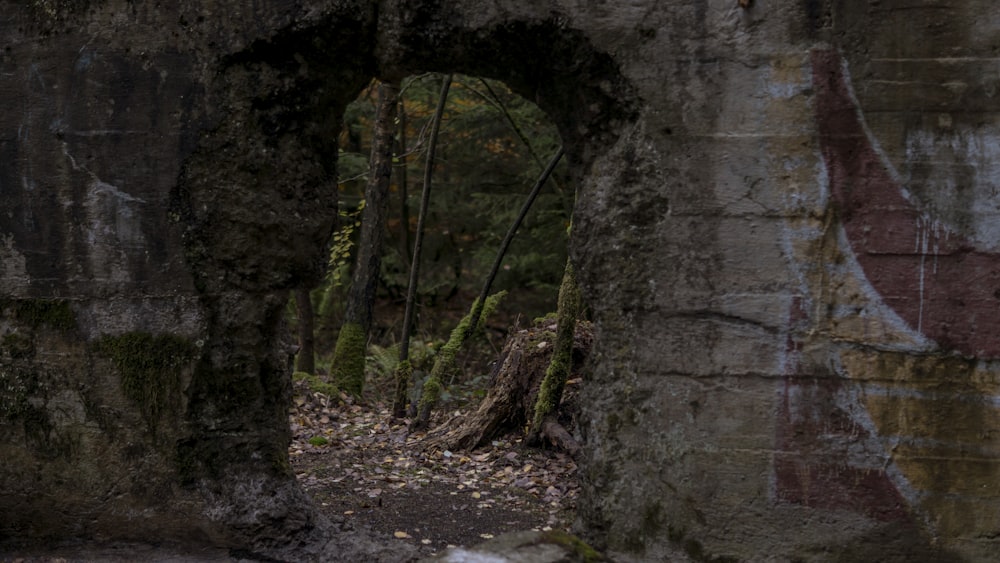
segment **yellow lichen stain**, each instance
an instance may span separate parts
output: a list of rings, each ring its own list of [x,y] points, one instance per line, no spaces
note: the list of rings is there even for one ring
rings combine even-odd
[[[783,84],[801,85],[805,90],[811,82],[811,64],[807,56],[797,52],[790,55],[779,55],[770,60],[771,77],[776,83]]]
[[[860,383],[860,396],[890,459],[902,473],[920,505],[915,508],[933,528],[933,532],[945,540],[966,539],[996,532],[1000,527],[1000,515],[995,509],[1000,490],[1000,410],[996,400],[1000,386],[997,367],[990,363],[951,355],[921,354],[853,349],[840,352],[841,362],[851,379]]]
[[[992,537],[1000,528],[1000,513],[996,509],[996,498],[975,498],[964,495],[954,495],[934,494],[928,496],[921,501],[921,508],[933,525],[934,531],[946,544],[964,540],[978,543],[985,537]]]

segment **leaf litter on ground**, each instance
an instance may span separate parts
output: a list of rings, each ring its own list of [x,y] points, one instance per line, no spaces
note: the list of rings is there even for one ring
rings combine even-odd
[[[513,435],[492,441],[491,445],[471,452],[427,449],[420,444],[423,433],[408,434],[408,420],[393,421],[386,405],[361,406],[344,394],[334,398],[311,390],[305,382],[296,382],[289,419],[293,437],[289,452],[294,472],[322,511],[335,520],[371,528],[379,535],[413,543],[426,555],[451,546],[470,546],[502,533],[523,530],[571,530],[579,488],[576,465],[571,456],[558,452],[522,447],[521,436]]]

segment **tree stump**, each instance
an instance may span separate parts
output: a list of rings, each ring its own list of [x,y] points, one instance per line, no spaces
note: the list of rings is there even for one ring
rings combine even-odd
[[[551,358],[557,325],[550,319],[530,328],[518,331],[510,336],[494,365],[487,394],[474,412],[450,418],[426,435],[423,441],[425,447],[452,450],[470,450],[486,444],[493,439],[513,431],[523,432],[532,419],[537,395]],[[549,430],[543,429],[543,436],[568,453],[575,454],[577,446],[565,428],[572,423],[573,415],[571,405],[575,403],[576,385],[580,380],[579,372],[585,361],[593,344],[593,330],[590,322],[580,320],[575,327],[572,376],[565,390],[559,409],[558,425],[549,424]]]

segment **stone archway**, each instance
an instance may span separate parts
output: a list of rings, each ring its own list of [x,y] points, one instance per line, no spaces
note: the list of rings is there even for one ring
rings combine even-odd
[[[316,283],[336,214],[336,140],[343,108],[373,76],[396,76],[429,70],[466,72],[501,79],[548,112],[559,127],[578,177],[635,114],[634,93],[611,59],[558,17],[496,13],[487,18],[438,5],[339,3],[290,14],[276,4],[222,19],[210,9],[176,5],[173,12],[147,12],[110,2],[85,6],[55,5],[39,8],[5,31],[15,42],[37,30],[53,53],[74,44],[86,26],[127,32],[93,41],[74,58],[51,57],[51,68],[29,70],[24,102],[58,125],[53,137],[35,142],[20,173],[35,182],[33,162],[55,161],[66,173],[36,180],[81,202],[91,215],[55,214],[45,221],[47,231],[73,239],[57,252],[72,263],[76,251],[97,267],[85,284],[66,268],[43,277],[38,255],[50,242],[15,222],[5,257],[24,257],[27,285],[17,285],[10,259],[3,261],[11,298],[2,302],[6,335],[3,378],[16,386],[4,424],[13,429],[4,451],[4,503],[14,508],[2,521],[2,534],[30,542],[45,538],[202,542],[274,558],[321,551],[336,529],[315,511],[288,467],[289,352],[281,337],[281,313],[291,288]],[[60,108],[108,96],[115,100],[106,116],[96,100],[67,115]],[[121,178],[117,158],[131,160],[140,175]],[[18,196],[19,214],[35,204],[26,190]],[[128,132],[150,129],[142,143],[128,143]],[[170,257],[158,272],[149,250]],[[60,361],[34,354],[41,348],[60,351]],[[73,230],[90,228],[91,251]],[[60,378],[55,369],[76,365],[80,372]],[[149,183],[140,170],[176,181]],[[54,513],[90,514],[84,518],[55,519]],[[151,42],[153,51],[137,48],[141,38]],[[67,445],[50,464],[54,445]],[[45,466],[35,479],[24,471]],[[104,155],[84,162],[81,153]]]
[[[0,117],[0,542],[84,539],[197,541],[279,557],[321,549],[334,528],[317,516],[285,467],[287,355],[278,336],[278,308],[291,288],[314,279],[332,219],[329,151],[340,109],[369,76],[399,77],[415,70],[450,70],[502,79],[549,114],[560,130],[581,186],[571,251],[596,320],[599,342],[587,405],[583,521],[589,534],[625,559],[720,559],[945,556],[944,549],[986,560],[997,546],[996,361],[974,354],[996,348],[992,336],[957,362],[947,345],[918,338],[867,280],[896,270],[854,268],[828,188],[812,54],[838,45],[847,61],[873,65],[852,79],[873,135],[896,143],[895,164],[916,174],[945,159],[920,188],[936,196],[938,179],[961,181],[964,198],[935,200],[976,237],[996,232],[993,210],[996,166],[980,148],[996,146],[997,29],[988,0],[914,6],[900,0],[868,4],[870,15],[840,1],[756,2],[384,0],[170,2],[38,0],[0,17],[0,93],[9,109]],[[892,496],[863,476],[879,473],[907,486]],[[902,94],[934,103],[935,119],[911,111]],[[902,76],[935,87],[919,91],[896,79],[896,94],[884,94],[885,79]],[[860,166],[848,179],[862,185],[876,175]],[[929,250],[902,248],[917,263],[934,256]],[[860,21],[878,23],[878,33],[861,33]],[[992,260],[977,269],[997,278]],[[917,429],[934,440],[913,441]]]
[[[185,425],[191,433],[178,442],[177,456],[181,481],[199,490],[223,525],[264,554],[296,534],[314,536],[319,522],[289,474],[287,464],[288,358],[279,337],[280,317],[289,288],[314,284],[320,274],[335,211],[335,141],[344,107],[374,75],[396,76],[428,70],[459,71],[503,79],[552,114],[566,142],[574,170],[583,170],[634,116],[634,95],[607,55],[598,52],[577,32],[561,30],[556,23],[513,17],[473,30],[442,20],[440,32],[432,33],[405,18],[415,15],[402,8],[397,16],[380,14],[376,29],[370,21],[333,17],[318,25],[280,32],[270,39],[257,41],[222,61],[217,96],[227,110],[218,125],[202,136],[196,151],[186,161],[172,203],[183,233],[184,248],[207,319],[207,337],[186,391]],[[269,509],[261,510],[261,496],[269,497]],[[418,17],[437,17],[434,13],[416,12]]]

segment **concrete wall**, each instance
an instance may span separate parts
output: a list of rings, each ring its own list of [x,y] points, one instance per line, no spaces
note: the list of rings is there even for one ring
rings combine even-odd
[[[980,2],[755,2],[747,11],[722,1],[686,3],[635,14],[633,34],[656,35],[619,59],[646,103],[637,124],[598,162],[582,203],[577,256],[600,321],[601,355],[589,395],[587,516],[615,548],[652,559],[681,551],[693,558],[844,560],[989,559],[996,550],[998,489],[997,384],[998,330],[998,134],[1000,36],[992,7]]]
[[[291,538],[312,543],[332,532],[304,501],[285,464],[288,353],[281,342],[280,311],[290,288],[315,282],[333,219],[332,140],[342,107],[372,75],[399,76],[427,69],[499,77],[544,108],[558,124],[581,183],[572,251],[600,335],[585,402],[584,534],[623,560],[988,560],[1000,536],[997,407],[1000,307],[1000,141],[1000,20],[986,0],[862,0],[646,1],[185,2],[158,6],[109,0],[85,2],[36,1],[1,12],[0,169],[0,538],[192,536],[275,554]],[[133,383],[151,381],[157,396],[143,395]],[[133,360],[166,349],[153,366]]]

